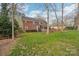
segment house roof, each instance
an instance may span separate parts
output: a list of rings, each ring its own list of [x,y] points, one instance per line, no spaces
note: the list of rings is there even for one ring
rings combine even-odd
[[[47,22],[41,18],[37,18],[27,17],[23,17],[24,19],[22,20],[28,20],[40,22],[43,22],[47,24]]]
[[[25,17],[24,15],[23,20],[30,20],[35,21],[35,19],[30,17]]]

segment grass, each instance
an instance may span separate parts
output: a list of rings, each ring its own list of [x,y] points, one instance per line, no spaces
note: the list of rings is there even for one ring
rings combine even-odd
[[[59,32],[51,33],[48,35],[45,34],[47,33],[37,32],[27,33],[23,33],[20,37],[20,39],[18,39],[16,45],[12,50],[10,54],[12,57],[12,55],[15,56],[69,56],[74,55],[72,56],[79,55],[79,32],[77,31],[68,31],[66,32]]]

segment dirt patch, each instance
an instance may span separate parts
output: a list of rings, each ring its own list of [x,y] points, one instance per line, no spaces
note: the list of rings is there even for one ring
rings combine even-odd
[[[0,56],[7,56],[8,55],[11,48],[15,42],[15,40],[9,39],[3,39],[5,40],[0,40]]]

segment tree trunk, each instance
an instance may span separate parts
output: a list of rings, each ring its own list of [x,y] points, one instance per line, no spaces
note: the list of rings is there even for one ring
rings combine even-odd
[[[63,33],[64,28],[64,24],[63,15],[63,9],[64,3],[62,3],[62,29],[61,29]]]
[[[47,14],[47,34],[49,34],[49,10],[48,3],[46,3],[45,6],[46,6]]]
[[[56,30],[59,30],[59,23],[56,11],[56,7],[57,8],[55,4],[54,3],[55,9],[52,7],[55,13],[56,19],[57,21],[57,25],[58,29]]]
[[[77,22],[76,20],[77,26],[77,30],[79,30],[79,3],[76,5],[78,6],[77,9],[78,9],[77,16]]]
[[[16,6],[13,2],[12,4],[12,39],[14,40],[15,39],[14,35],[15,37],[14,32],[14,26],[15,14],[15,10]]]

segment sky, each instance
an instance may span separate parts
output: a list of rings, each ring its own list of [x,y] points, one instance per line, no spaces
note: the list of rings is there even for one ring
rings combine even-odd
[[[26,4],[24,11],[25,11],[25,15],[29,17],[34,17],[32,18],[37,17],[37,15],[39,15],[45,18],[48,16],[46,14],[45,4],[43,3],[29,3],[31,4]],[[73,3],[64,3],[64,16],[71,12],[75,7],[75,4]],[[55,3],[57,11],[56,12],[58,17],[61,18],[62,12],[61,14],[62,6],[61,8],[61,3]],[[52,7],[48,7],[50,8],[50,23],[51,25],[52,21],[56,19],[54,11],[53,12]],[[52,5],[53,5],[53,4],[52,3]],[[45,19],[45,20],[46,20],[47,19]]]

